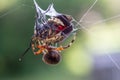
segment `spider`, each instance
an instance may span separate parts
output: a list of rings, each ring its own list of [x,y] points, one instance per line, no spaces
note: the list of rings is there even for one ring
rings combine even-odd
[[[34,3],[36,11],[37,12],[35,21],[34,32],[33,36],[32,36],[29,48],[25,51],[19,59],[21,62],[22,57],[27,53],[30,48],[32,48],[32,50],[35,56],[36,55],[43,54],[42,60],[47,64],[58,64],[61,60],[61,54],[60,54],[62,50],[69,48],[75,40],[76,36],[76,32],[77,30],[73,24],[72,22],[73,20],[72,16],[56,12],[56,11],[53,6],[53,4],[50,4],[46,10],[41,9],[35,0],[34,1]],[[61,43],[71,35],[73,34],[73,38],[69,44],[65,46],[60,45],[60,43]]]

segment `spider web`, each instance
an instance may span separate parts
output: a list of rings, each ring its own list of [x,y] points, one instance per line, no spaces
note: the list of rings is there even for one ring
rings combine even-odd
[[[75,27],[76,26],[81,26],[76,28],[79,28],[77,29],[84,30],[85,32],[89,32],[88,33],[93,35],[93,32],[87,28],[87,27],[82,24],[84,21],[84,19],[96,4],[98,1],[99,0],[95,0],[91,6],[90,6],[86,12],[87,13],[83,13],[85,14],[79,19],[81,20],[77,21],[74,19],[74,20],[76,23]],[[16,7],[9,10],[2,14],[0,14],[0,19],[8,15],[13,13],[17,10],[23,7],[35,8],[33,7],[35,6],[27,5],[25,2],[25,0],[19,0],[18,4],[19,2],[20,4],[16,6]],[[101,24],[101,23],[109,21],[120,17],[120,14],[113,16],[106,19],[100,20],[92,24],[93,25]],[[118,70],[120,70],[120,66],[118,64],[109,53],[108,51],[104,51],[104,52],[109,58],[111,60]],[[97,40],[98,40],[97,37],[93,37]],[[95,33],[94,36],[97,36]]]
[[[14,8],[10,9],[9,9],[3,13],[1,11],[0,18],[2,18],[6,16],[15,12],[15,11],[20,9],[24,7],[33,8],[34,8],[34,6],[28,5],[25,3],[25,0],[18,0],[16,1],[17,7],[16,5],[12,7]]]
[[[93,4],[89,7],[85,14],[81,17],[79,21],[76,21],[74,18],[74,20],[77,24],[74,26],[78,26],[82,27],[77,29],[81,29],[88,32],[90,34],[94,35],[95,37],[94,38],[99,41],[99,39],[98,39],[96,34],[92,34],[94,33],[90,30],[85,27],[87,26],[82,25],[83,20],[88,14],[92,9],[98,1],[99,0],[95,0]],[[117,15],[110,17],[109,18],[98,21],[91,25],[101,24],[101,23],[109,21],[117,18],[120,17],[120,13],[119,15]],[[120,70],[120,66],[119,65],[113,58],[109,53],[108,51],[104,51],[104,52],[112,62],[116,67],[119,71]]]

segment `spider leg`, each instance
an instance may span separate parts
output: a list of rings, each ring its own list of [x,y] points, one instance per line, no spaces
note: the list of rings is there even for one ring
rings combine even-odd
[[[39,45],[37,46],[38,50],[36,52],[35,50],[35,46],[36,45],[32,44],[32,48],[34,55],[38,55],[42,53],[45,49],[44,47]]]
[[[59,52],[60,52],[65,49],[63,48],[65,47],[61,46],[54,49],[57,50]]]
[[[42,53],[45,49],[43,48],[41,49],[40,49],[36,52],[34,52],[34,55],[38,55]]]
[[[76,38],[76,33],[74,33],[73,39],[71,41],[68,45],[64,46],[61,46],[54,49],[58,51],[59,51],[59,52],[70,47],[71,47],[71,46],[74,42]]]
[[[32,45],[31,44],[34,55],[38,55],[42,53],[45,49],[44,47],[40,45],[40,41],[38,39],[38,44],[36,46],[33,42]],[[38,49],[37,51],[35,50]]]
[[[73,39],[71,41],[68,45],[63,47],[65,49],[71,47],[71,46],[74,42],[76,38],[76,33],[74,33]]]

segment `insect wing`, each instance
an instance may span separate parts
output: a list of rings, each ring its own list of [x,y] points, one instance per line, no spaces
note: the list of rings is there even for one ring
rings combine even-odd
[[[45,10],[41,9],[40,7],[35,0],[34,1],[34,3],[37,13],[39,20],[41,17],[42,16],[46,16],[46,15],[51,17],[61,15],[61,13],[58,13],[54,8],[54,4],[53,3],[49,5],[49,7]]]
[[[54,4],[52,4],[54,3],[50,4],[45,13],[47,15],[51,17],[61,15],[61,14],[57,12],[54,8]]]
[[[40,8],[40,7],[35,0],[34,1],[34,3],[37,14],[37,18],[39,19],[44,16],[46,15],[44,14],[45,12],[46,11]]]

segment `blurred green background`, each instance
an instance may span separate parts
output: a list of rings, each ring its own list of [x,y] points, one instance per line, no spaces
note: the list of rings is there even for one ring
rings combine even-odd
[[[81,24],[85,26],[86,29],[81,29],[78,33],[76,42],[69,49],[65,50],[61,53],[62,55],[62,61],[57,65],[51,66],[53,65],[46,65],[46,64],[42,62],[42,55],[34,56],[31,50],[28,53],[24,58],[22,62],[18,62],[18,57],[22,54],[27,47],[28,47],[30,39],[33,34],[33,31],[35,19],[35,11],[33,3],[33,0],[0,0],[0,80],[90,80],[90,76],[89,76],[91,72],[93,64],[92,63],[92,55],[100,55],[105,53],[106,52],[114,53],[115,52],[119,52],[120,46],[120,26],[119,28],[120,22],[120,17],[119,19],[120,9],[119,0],[98,0],[98,1],[91,11],[86,15],[81,23]],[[36,0],[40,6],[41,8],[45,9],[47,8],[49,4],[53,2],[55,8],[58,12],[67,14],[72,15],[75,19],[79,21],[82,16],[83,15],[84,15],[88,8],[93,4],[95,0]],[[110,20],[108,21],[104,20],[105,18],[109,18]],[[110,19],[111,16],[115,16],[111,18]]]

